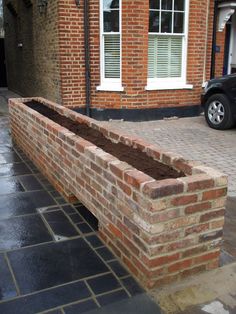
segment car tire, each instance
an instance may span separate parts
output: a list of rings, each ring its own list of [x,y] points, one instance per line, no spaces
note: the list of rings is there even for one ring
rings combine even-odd
[[[215,95],[210,96],[205,105],[205,118],[207,122],[210,127],[215,129],[222,130],[229,129],[233,127],[235,123],[230,105],[230,103],[227,97],[223,94],[215,94]]]

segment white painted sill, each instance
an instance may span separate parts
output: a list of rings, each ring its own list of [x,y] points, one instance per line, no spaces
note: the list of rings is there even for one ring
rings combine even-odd
[[[122,92],[124,91],[124,87],[123,87],[120,85],[108,84],[110,85],[101,85],[96,87],[96,90],[99,91],[109,91]]]
[[[154,90],[169,90],[186,89],[193,89],[193,85],[192,84],[178,83],[169,85],[167,84],[163,85],[159,83],[151,83],[153,84],[148,84],[145,88],[145,90],[149,91]]]

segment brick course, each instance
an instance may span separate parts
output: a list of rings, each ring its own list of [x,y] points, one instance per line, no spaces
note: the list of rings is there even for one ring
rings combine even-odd
[[[207,167],[192,165],[191,174],[186,173],[187,177],[157,181],[144,174],[69,131],[24,105],[22,99],[9,101],[12,135],[14,140],[36,164],[54,186],[70,200],[77,198],[99,219],[99,233],[101,237],[126,266],[147,288],[171,282],[195,273],[217,267],[218,263],[224,217],[224,209],[226,197],[227,177]],[[126,137],[128,145],[135,147],[137,139],[133,139],[127,135],[111,130],[107,127],[102,127],[94,120],[78,114],[66,108],[43,99],[36,99],[75,121],[85,123],[91,127],[101,131],[114,141],[114,134],[118,142]],[[181,159],[180,168],[177,159],[170,155],[168,160],[173,162],[172,167],[181,171],[185,162],[189,169],[190,163]],[[154,154],[156,160],[162,161],[163,155],[168,156],[168,152],[162,150]],[[150,146],[142,141],[142,150],[150,153]],[[159,149],[152,147],[155,152]]]

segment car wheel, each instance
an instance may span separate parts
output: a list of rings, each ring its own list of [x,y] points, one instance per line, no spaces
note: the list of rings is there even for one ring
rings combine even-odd
[[[207,101],[205,105],[205,117],[207,122],[210,127],[215,129],[222,130],[228,129],[232,127],[234,124],[234,120],[231,109],[229,100],[228,99],[224,94],[215,94],[210,97]]]

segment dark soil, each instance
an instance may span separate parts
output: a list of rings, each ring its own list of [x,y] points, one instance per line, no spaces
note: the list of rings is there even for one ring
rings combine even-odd
[[[48,118],[66,128],[77,135],[85,139],[100,148],[114,156],[120,160],[126,162],[135,168],[145,173],[153,178],[157,180],[172,178],[177,178],[185,175],[181,172],[179,172],[166,165],[159,162],[150,157],[145,153],[137,149],[127,146],[122,143],[114,143],[108,139],[100,132],[96,130],[89,127],[85,124],[78,123],[64,116],[49,108],[41,103],[34,101],[26,102],[25,103],[27,106]]]

